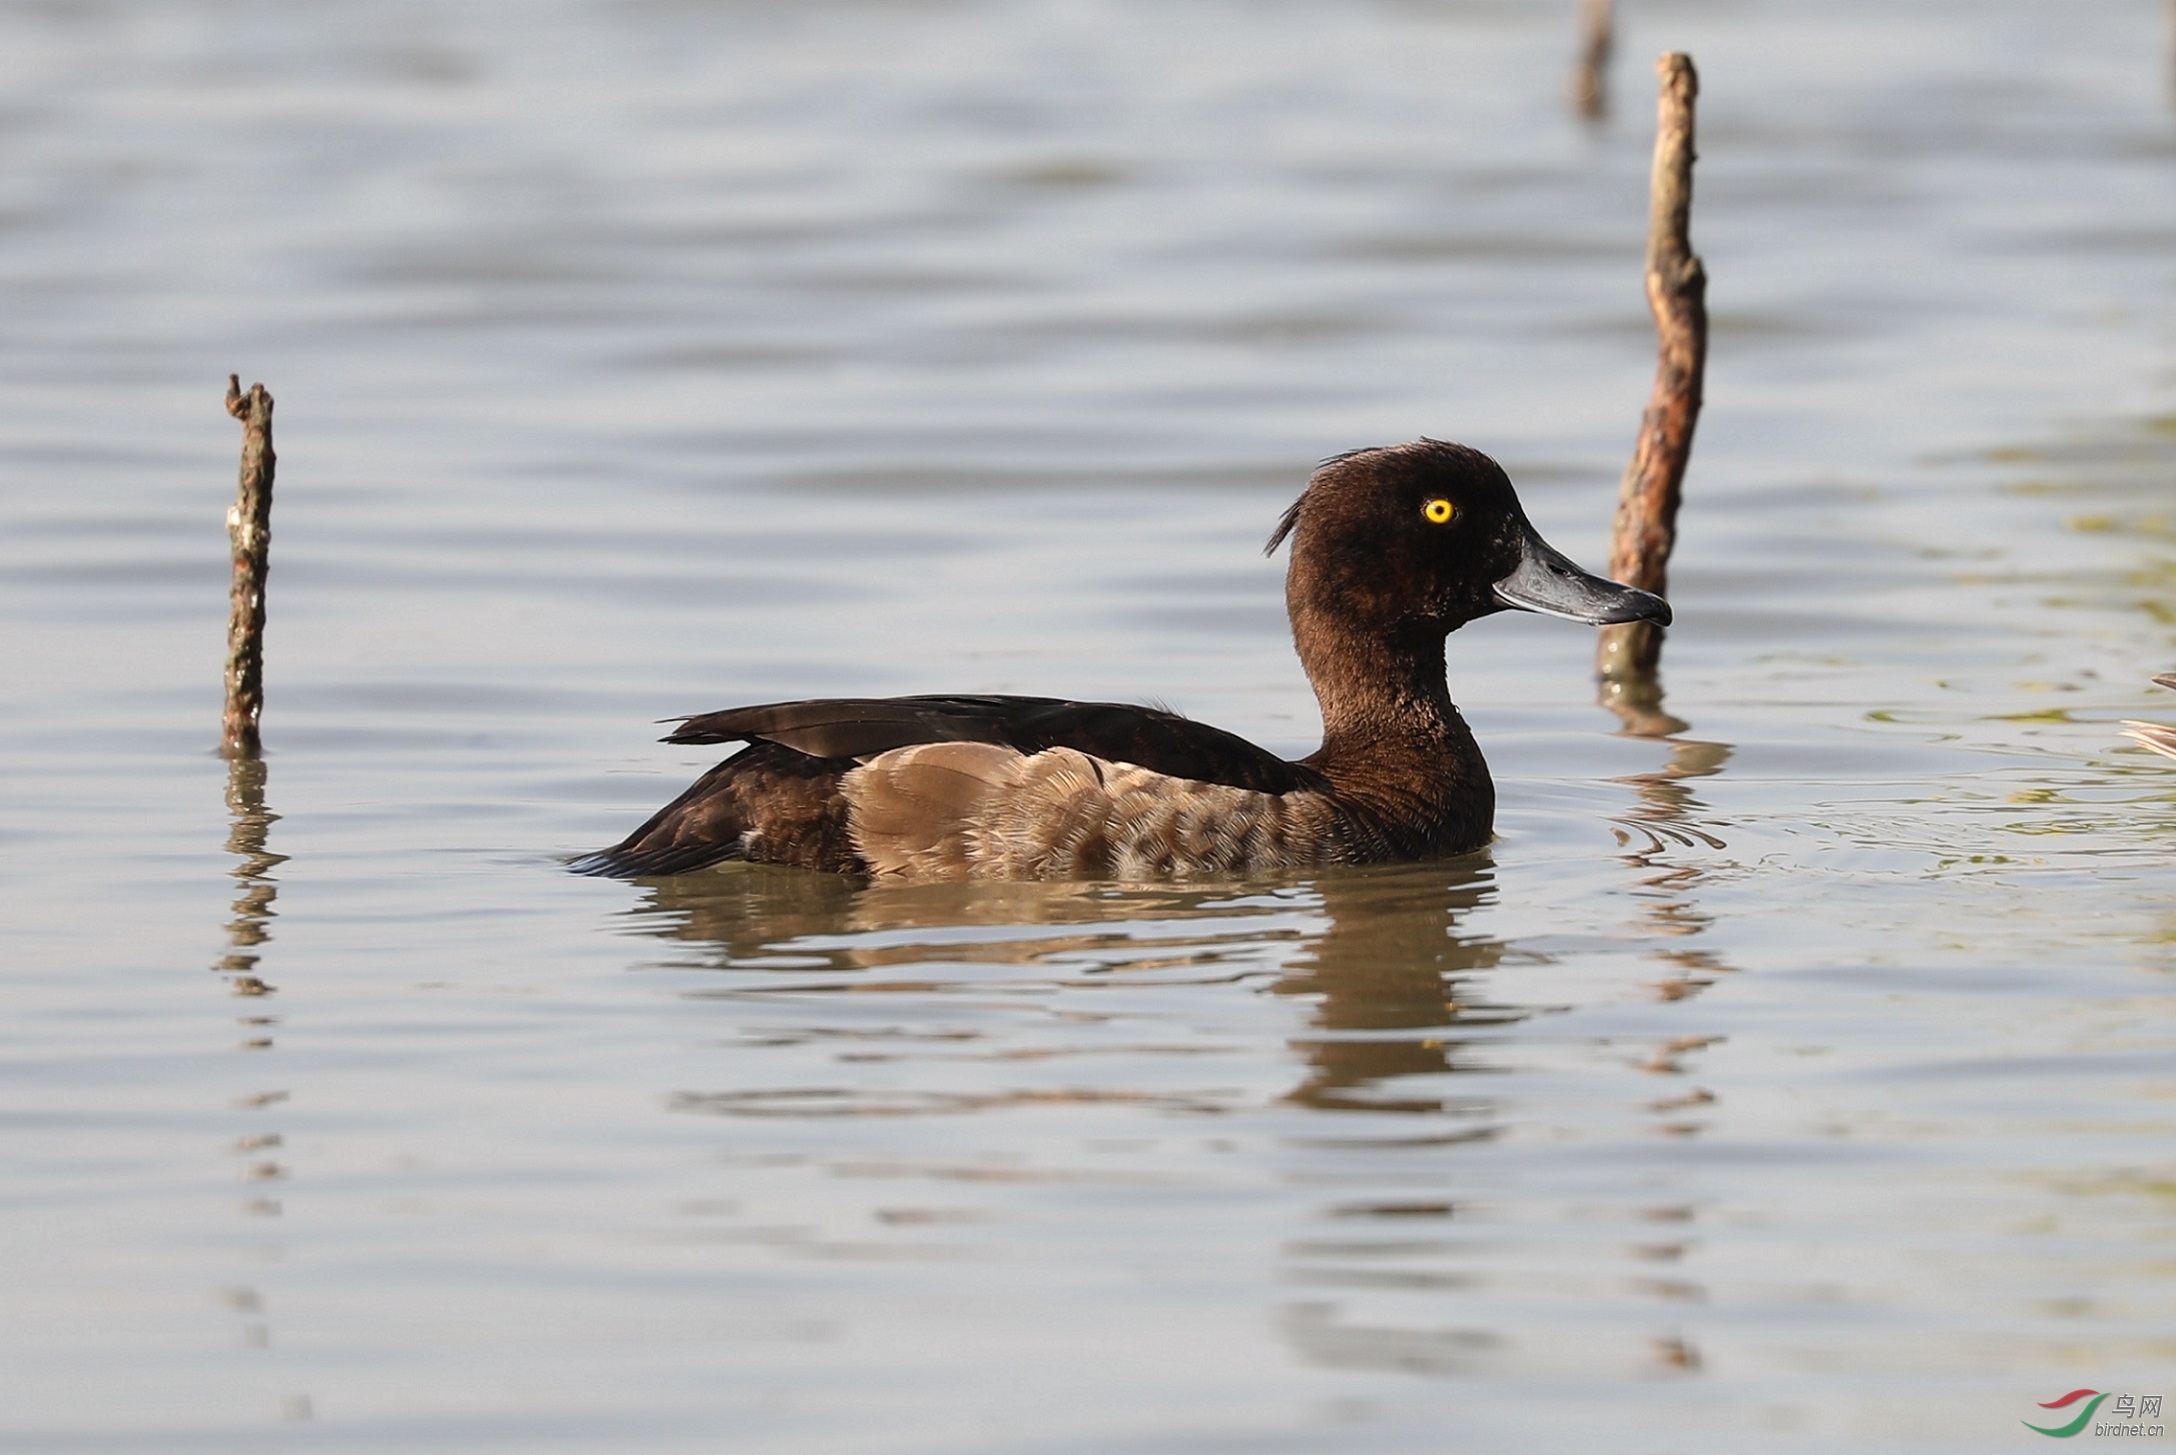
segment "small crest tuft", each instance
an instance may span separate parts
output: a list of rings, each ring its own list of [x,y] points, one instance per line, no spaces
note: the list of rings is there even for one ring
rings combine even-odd
[[[1265,556],[1273,555],[1295,528],[1306,497],[1304,493],[1283,515],[1262,551]]]

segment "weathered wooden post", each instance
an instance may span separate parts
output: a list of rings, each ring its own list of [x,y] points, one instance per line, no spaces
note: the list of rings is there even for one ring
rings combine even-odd
[[[226,516],[232,556],[232,576],[221,755],[230,759],[255,759],[262,753],[259,726],[263,703],[263,637],[266,619],[265,590],[269,566],[270,522],[276,460],[272,444],[272,398],[262,384],[253,384],[246,397],[241,391],[238,376],[231,376],[225,404],[229,413],[245,423],[237,500]]]
[[[1689,240],[1697,76],[1691,57],[1673,51],[1659,58],[1660,98],[1651,180],[1651,214],[1646,259],[1646,288],[1657,331],[1657,372],[1631,461],[1623,478],[1613,531],[1609,575],[1622,582],[1664,595],[1683,481],[1701,403],[1707,336],[1704,267]],[[1603,628],[1596,660],[1604,703],[1620,713],[1635,733],[1666,733],[1683,727],[1660,712],[1661,693],[1656,676],[1663,640],[1661,627],[1640,621]]]
[[[1574,72],[1572,87],[1573,99],[1580,114],[1592,121],[1606,115],[1608,103],[1608,66],[1613,47],[1613,0],[1580,0],[1579,13],[1582,38],[1580,58]]]

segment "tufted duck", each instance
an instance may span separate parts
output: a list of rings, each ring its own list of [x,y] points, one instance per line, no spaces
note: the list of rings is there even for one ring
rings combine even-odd
[[[1156,879],[1331,864],[1419,860],[1473,851],[1490,840],[1495,793],[1481,750],[1447,694],[1444,653],[1446,634],[1474,619],[1511,607],[1593,624],[1671,620],[1661,597],[1587,574],[1538,537],[1500,466],[1474,449],[1429,439],[1338,456],[1315,473],[1268,543],[1292,542],[1286,597],[1297,651],[1318,697],[1325,730],[1320,750],[1287,762],[1231,734],[1154,708],[1016,696],[935,696],[807,701],[740,708],[686,718],[667,743],[747,743],[618,845],[575,861],[582,872],[629,877],[681,873],[725,860],[754,860],[850,874],[934,877]]]

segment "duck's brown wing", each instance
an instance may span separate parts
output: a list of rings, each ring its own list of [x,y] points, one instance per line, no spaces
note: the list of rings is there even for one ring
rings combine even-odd
[[[1282,759],[1231,733],[1159,709],[1131,705],[1016,696],[930,695],[875,699],[810,700],[739,708],[687,718],[664,741],[678,743],[769,742],[819,759],[862,758],[916,744],[960,741],[999,744],[1029,754],[1063,746],[1109,761],[1133,764],[1167,776],[1277,794],[1326,786],[1314,770]]]

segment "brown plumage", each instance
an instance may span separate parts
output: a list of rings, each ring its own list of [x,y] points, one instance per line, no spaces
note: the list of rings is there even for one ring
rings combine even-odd
[[[1058,699],[975,695],[808,701],[742,708],[687,718],[667,742],[748,742],[620,844],[576,862],[583,872],[628,876],[670,874],[733,858],[884,876],[1153,879],[1439,857],[1477,849],[1490,838],[1495,793],[1477,743],[1448,697],[1443,652],[1446,635],[1470,620],[1512,607],[1593,623],[1670,620],[1661,598],[1584,573],[1538,538],[1496,462],[1463,446],[1426,440],[1340,456],[1318,469],[1269,542],[1293,542],[1286,594],[1296,647],[1323,710],[1323,747],[1291,763],[1233,735],[1158,709]]]
[[[1351,857],[1330,794],[1308,789],[1271,793],[1169,775],[1060,746],[1031,754],[984,743],[943,742],[893,749],[844,776],[850,839],[872,873],[932,877],[1155,879],[1311,865]]]

